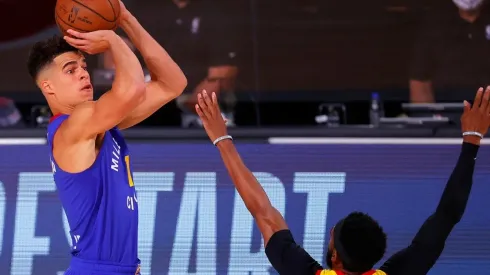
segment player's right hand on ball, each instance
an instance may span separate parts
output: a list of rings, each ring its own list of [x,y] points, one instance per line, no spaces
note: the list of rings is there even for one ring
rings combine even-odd
[[[227,131],[225,121],[220,110],[216,94],[214,92],[210,95],[204,90],[198,94],[198,102],[195,106],[196,111],[203,123],[203,125],[208,135],[212,142],[218,138],[227,135]]]
[[[477,132],[483,135],[483,136],[487,133],[490,126],[490,86],[488,86],[485,91],[481,87],[477,92],[472,106],[468,101],[464,101],[464,110],[463,114],[461,118],[462,130],[464,132]],[[477,144],[481,143],[480,142],[480,138],[476,136],[471,135],[463,137],[466,142]]]
[[[101,53],[107,51],[110,47],[110,41],[115,35],[114,31],[110,30],[100,30],[91,32],[83,33],[72,30],[66,31],[72,36],[64,36],[65,41],[74,47],[89,54],[96,54]]]

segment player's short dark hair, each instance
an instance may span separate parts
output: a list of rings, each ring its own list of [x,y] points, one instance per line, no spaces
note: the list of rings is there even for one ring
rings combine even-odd
[[[40,41],[34,44],[29,54],[27,63],[28,71],[30,75],[33,79],[36,79],[41,70],[51,63],[56,57],[64,53],[69,52],[78,52],[78,50],[66,42],[62,37],[58,36],[54,36],[46,40]]]
[[[382,259],[386,250],[387,241],[387,237],[379,223],[370,216],[364,213],[358,212],[353,212],[346,217],[343,221],[340,233],[340,241],[346,253],[353,262],[349,264],[343,263],[344,269],[353,272],[365,272],[371,269],[378,262]]]

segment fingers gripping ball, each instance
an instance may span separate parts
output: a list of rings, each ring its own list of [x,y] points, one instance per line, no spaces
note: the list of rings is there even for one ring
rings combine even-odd
[[[67,35],[66,31],[69,29],[73,29],[80,32],[90,32],[98,30],[114,30],[118,27],[120,12],[120,5],[119,0],[58,0],[55,9],[55,19],[59,28],[64,35]]]

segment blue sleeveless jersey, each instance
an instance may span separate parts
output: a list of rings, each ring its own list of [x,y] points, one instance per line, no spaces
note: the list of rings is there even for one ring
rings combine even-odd
[[[62,205],[68,219],[72,241],[72,267],[74,261],[85,261],[96,264],[106,264],[118,266],[135,267],[140,263],[137,255],[138,233],[138,201],[132,177],[128,148],[120,131],[116,127],[105,133],[99,154],[91,167],[81,173],[69,173],[62,170],[57,164],[52,154],[53,138],[61,123],[67,119],[68,115],[63,115],[55,117],[49,124],[47,137],[50,148],[50,157],[54,178]]]

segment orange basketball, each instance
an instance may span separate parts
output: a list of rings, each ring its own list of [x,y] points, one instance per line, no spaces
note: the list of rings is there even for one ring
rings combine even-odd
[[[99,30],[115,30],[118,26],[120,11],[120,7],[119,0],[57,0],[55,11],[55,19],[57,24],[61,31],[65,34],[68,29],[72,29],[81,32],[89,32]]]

